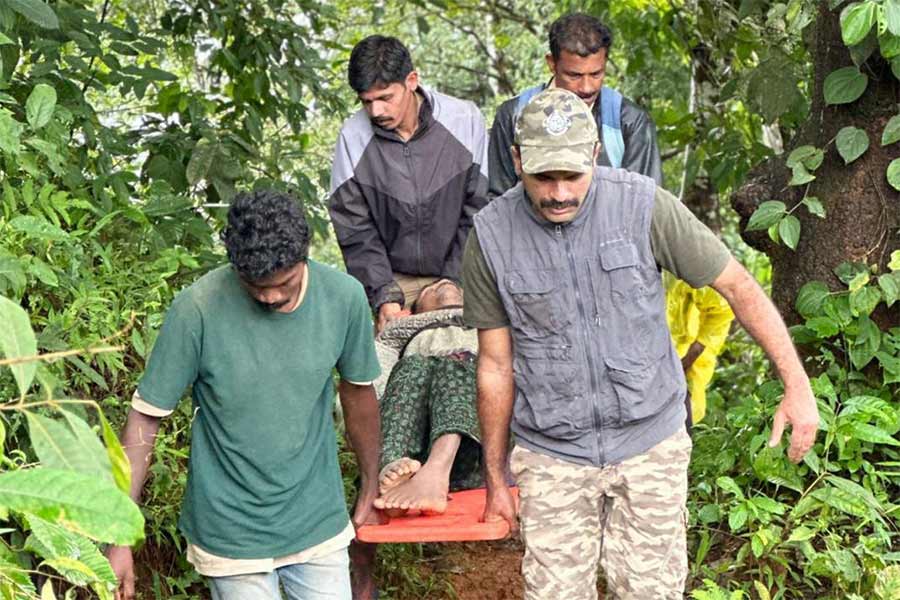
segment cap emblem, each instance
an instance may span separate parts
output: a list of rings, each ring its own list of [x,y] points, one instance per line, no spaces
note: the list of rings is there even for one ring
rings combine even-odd
[[[551,135],[556,136],[562,135],[568,131],[572,124],[571,119],[565,115],[555,110],[553,113],[544,119],[543,125],[546,132]]]

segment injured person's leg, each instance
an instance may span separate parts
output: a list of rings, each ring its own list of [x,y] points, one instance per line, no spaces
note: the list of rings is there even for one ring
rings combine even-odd
[[[446,510],[451,471],[462,439],[460,434],[449,433],[435,439],[425,464],[403,479],[387,475],[380,480],[381,496],[373,502],[377,508],[387,510],[390,517],[409,511],[419,511],[425,514],[440,514]],[[391,464],[407,460],[407,470],[411,463],[418,464],[418,460],[402,459]],[[384,475],[390,464],[382,472]]]

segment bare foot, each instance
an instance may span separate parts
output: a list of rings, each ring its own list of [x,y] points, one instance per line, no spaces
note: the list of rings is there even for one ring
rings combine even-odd
[[[402,511],[418,510],[426,514],[440,514],[446,511],[449,483],[447,474],[441,468],[434,468],[427,463],[422,467],[407,480],[384,491],[380,497],[375,501],[375,505],[393,512],[398,509]]]
[[[379,474],[379,493],[382,495],[389,490],[403,483],[411,478],[421,467],[421,462],[407,457],[403,458],[393,461],[384,467]],[[376,507],[380,509],[385,507],[379,505],[377,498],[374,503]]]

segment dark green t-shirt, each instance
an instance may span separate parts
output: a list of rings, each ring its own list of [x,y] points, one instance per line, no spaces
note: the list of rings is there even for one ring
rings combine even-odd
[[[730,252],[711,230],[696,218],[691,211],[670,193],[657,187],[651,219],[650,234],[651,247],[657,264],[697,289],[713,282],[723,270],[730,256]],[[475,228],[471,228],[464,253],[462,279],[465,290],[464,321],[471,327],[486,329],[505,327],[510,323],[498,291],[496,281],[484,258]]]
[[[163,410],[172,410],[192,384],[193,414],[189,475],[179,525],[190,542],[211,553],[232,559],[271,558],[305,550],[340,533],[348,524],[332,416],[334,392],[332,373],[335,366],[344,380],[369,383],[380,374],[374,348],[371,315],[362,286],[350,276],[308,260],[306,296],[292,313],[272,312],[260,306],[243,290],[230,264],[213,271],[176,296],[166,318],[137,391],[144,401]]]

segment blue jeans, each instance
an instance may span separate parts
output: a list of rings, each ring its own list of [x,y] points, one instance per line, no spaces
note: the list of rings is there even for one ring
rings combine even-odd
[[[305,562],[279,568],[269,573],[260,573],[222,577],[209,577],[208,581],[213,600],[282,600],[281,587],[287,600],[350,600],[351,596],[348,550],[344,548],[331,554]]]

